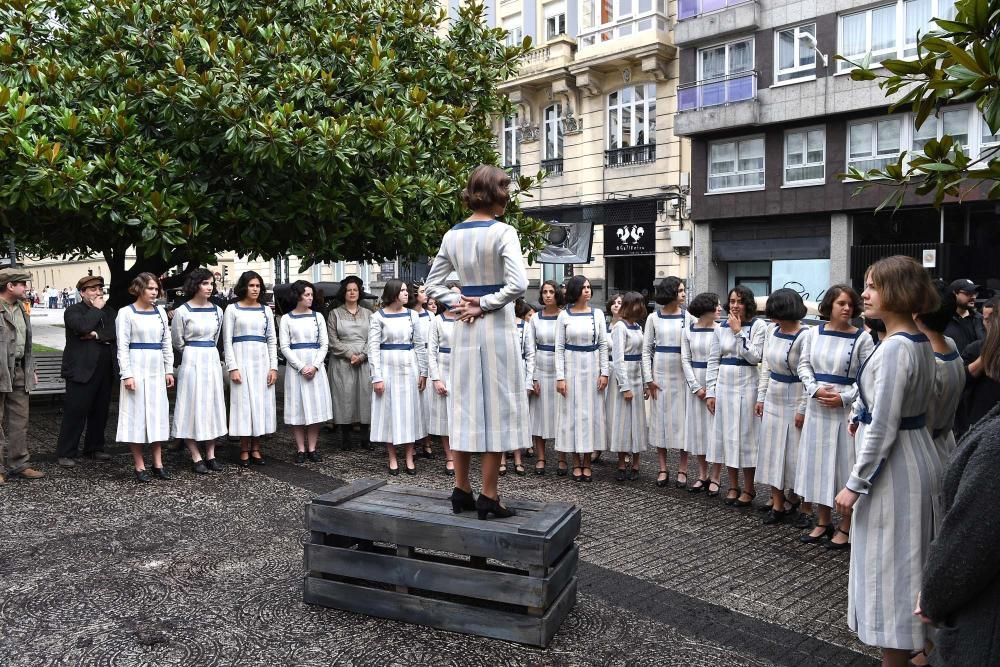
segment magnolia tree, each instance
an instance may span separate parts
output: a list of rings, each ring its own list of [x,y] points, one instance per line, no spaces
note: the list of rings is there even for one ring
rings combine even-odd
[[[503,30],[485,27],[483,4],[473,0],[450,19],[434,0],[0,0],[0,227],[26,251],[46,255],[102,254],[110,265],[113,297],[121,305],[128,280],[138,273],[211,262],[216,253],[229,250],[255,257],[295,254],[310,263],[346,259],[368,260],[433,254],[444,232],[464,214],[457,196],[473,166],[496,161],[492,121],[511,112],[497,86],[513,74],[528,45],[505,47]],[[507,217],[519,230],[526,253],[533,254],[543,245],[545,225],[522,215],[515,204]],[[536,179],[521,177],[519,186],[527,192]],[[138,258],[128,267],[125,252],[132,247]]]
[[[936,28],[918,38],[916,60],[885,60],[879,63],[889,74],[877,74],[869,60],[851,63],[858,67],[850,73],[854,80],[880,80],[880,86],[889,94],[903,92],[902,98],[890,109],[912,106],[915,124],[918,128],[943,105],[951,102],[974,101],[993,135],[1000,133],[1000,17],[1000,0],[958,0],[953,20],[935,19]],[[891,205],[899,207],[907,190],[913,188],[918,195],[933,195],[935,206],[940,206],[947,197],[962,198],[974,188],[986,191],[990,199],[1000,198],[1000,150],[985,151],[976,158],[970,157],[952,136],[945,135],[938,139],[930,139],[919,154],[902,153],[897,162],[865,172],[852,167],[842,178],[860,182],[859,190],[876,185],[893,188],[878,209]]]

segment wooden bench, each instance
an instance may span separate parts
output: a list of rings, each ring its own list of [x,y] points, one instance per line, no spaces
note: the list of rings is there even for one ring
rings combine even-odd
[[[572,504],[504,500],[519,513],[516,517],[479,521],[474,511],[453,515],[448,492],[388,484],[384,481],[360,480],[315,499],[306,506],[306,525],[311,534],[304,546],[305,556],[304,600],[309,603],[453,631],[543,647],[547,646],[576,601],[578,549],[574,542],[580,527],[581,511]]]
[[[44,352],[34,354],[35,368],[39,381],[36,387],[30,395],[57,395],[65,393],[65,381],[61,376],[62,353],[54,352]]]

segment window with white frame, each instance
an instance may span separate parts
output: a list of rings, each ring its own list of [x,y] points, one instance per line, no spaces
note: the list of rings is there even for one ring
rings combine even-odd
[[[825,179],[825,128],[810,128],[790,131],[785,134],[784,159],[784,184],[789,185],[822,184]]]
[[[1000,131],[996,134],[992,133],[984,117],[978,115],[978,120],[980,128],[979,135],[979,145],[980,149],[977,155],[990,155],[996,152],[1000,146]]]
[[[764,188],[764,154],[765,144],[764,137],[759,136],[741,139],[713,142],[709,144],[708,192],[715,192],[739,190],[760,189]]]
[[[543,159],[548,160],[561,158],[563,154],[563,135],[562,126],[560,121],[562,113],[561,104],[554,104],[544,109],[543,118],[544,152]]]
[[[579,2],[580,32],[578,36],[580,47],[593,46],[602,42],[654,29],[666,32],[669,28],[666,13],[666,0],[567,0],[573,2]]]
[[[754,67],[754,38],[750,38],[700,49],[698,53],[698,80],[703,81],[720,78],[729,75],[751,71]]]
[[[815,47],[816,27],[815,22],[803,25],[784,29],[775,32],[776,45],[775,50],[775,59],[776,81],[780,82],[815,76],[816,54]]]
[[[345,261],[339,261],[334,264],[334,281],[338,282],[344,279],[345,275]]]
[[[567,30],[567,19],[566,0],[561,0],[546,4],[543,9],[545,21],[545,31],[546,39],[550,40],[560,35],[566,34]]]
[[[519,119],[518,113],[504,119],[501,144],[502,150],[502,162],[505,167],[514,166],[520,164],[520,148],[517,135],[518,131]]]
[[[506,41],[506,45],[512,47],[520,46],[523,41],[523,31],[521,15],[517,14],[503,19],[502,24],[503,29],[507,31]]]
[[[903,145],[902,137],[903,127],[903,117],[890,117],[882,119],[856,122],[849,124],[848,133],[848,166],[864,171],[883,168],[889,164],[896,162]]]
[[[969,154],[970,142],[970,124],[972,119],[970,106],[951,109],[945,109],[941,111],[938,117],[930,116],[924,121],[920,128],[912,127],[911,152],[919,154],[930,139],[939,139],[946,134],[952,137],[956,145],[962,145],[964,153]]]
[[[612,150],[620,148],[655,144],[656,104],[656,83],[647,83],[627,87],[609,94],[608,99],[608,149]]]
[[[891,58],[903,58],[916,56],[917,34],[925,34],[938,28],[932,18],[954,18],[954,0],[898,0],[892,3],[840,16],[838,52],[851,61],[859,61],[869,54],[872,64]],[[849,62],[839,61],[839,71],[847,71],[853,67]]]

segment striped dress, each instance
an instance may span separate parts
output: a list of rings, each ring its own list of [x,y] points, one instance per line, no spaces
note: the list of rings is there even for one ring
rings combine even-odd
[[[753,468],[757,463],[759,421],[754,413],[759,375],[758,365],[762,356],[766,324],[758,318],[743,327],[735,336],[726,321],[716,329],[706,375],[706,397],[716,399],[716,409],[712,432],[707,453],[707,460],[712,463],[722,463],[731,468]]]
[[[428,382],[425,383],[425,388],[420,394],[420,400],[423,412],[422,414],[425,426],[429,423],[431,412],[436,396],[428,377]],[[426,345],[429,341],[430,332],[432,321],[437,317],[425,309],[421,312],[417,313],[417,326],[420,330],[420,334]],[[424,374],[426,377],[426,368]]]
[[[239,384],[230,382],[230,400],[229,435],[236,437],[257,437],[275,432],[277,427],[275,385],[267,386],[268,371],[277,370],[277,337],[272,310],[267,306],[243,307],[238,304],[232,304],[225,310],[223,331],[224,355],[227,371],[239,370],[242,380]]]
[[[170,436],[169,404],[165,376],[173,373],[173,352],[166,312],[160,307],[147,311],[138,310],[133,304],[121,309],[116,318],[117,354],[122,384],[119,397],[119,412],[116,441],[133,444],[158,443],[168,440]],[[124,388],[124,379],[135,379],[135,391],[130,391]]]
[[[935,359],[929,341],[921,334],[898,333],[884,339],[861,368],[858,376],[859,392],[851,417],[860,421],[856,439],[858,457],[846,487],[861,494],[854,507],[848,598],[848,623],[863,643],[880,647],[912,650],[924,648],[926,626],[912,613],[921,585],[923,568],[940,512],[938,499],[943,468],[935,446],[925,425],[927,409],[934,396]]]
[[[544,316],[539,312],[527,324],[531,331],[529,338],[534,341],[535,351],[535,362],[533,380],[539,382],[539,395],[530,397],[530,405],[531,435],[545,439],[556,438],[560,405],[557,402],[555,352],[556,326],[559,316]]]
[[[447,288],[444,284],[452,270],[456,272],[462,285],[462,296],[479,297],[485,316],[455,329],[452,344],[452,363],[448,396],[450,447],[456,451],[497,453],[530,447],[528,400],[516,329],[514,302],[527,289],[527,279],[518,235],[512,226],[494,220],[461,222],[447,232],[427,278],[426,292],[440,303],[453,307],[460,302],[460,296]]]
[[[662,448],[685,449],[685,427],[688,390],[681,358],[683,336],[694,320],[691,315],[683,311],[675,315],[665,315],[658,310],[646,319],[642,352],[642,362],[643,374],[646,381],[655,381],[661,390],[657,399],[651,403],[651,412],[649,422],[649,441],[653,447]]]
[[[605,449],[607,443],[605,393],[597,389],[599,376],[609,376],[605,319],[601,309],[591,308],[587,313],[572,313],[568,309],[561,312],[556,327],[556,378],[566,381],[567,397],[557,395],[557,409],[560,414],[555,445],[556,451],[583,454]]]
[[[328,349],[328,337],[326,323],[320,313],[312,312],[301,314],[290,312],[281,317],[279,328],[280,348],[287,364],[284,380],[284,423],[288,425],[303,426],[325,422],[334,418],[330,386],[324,363]],[[311,380],[304,377],[301,372],[308,365],[317,369]]]
[[[522,320],[517,323],[517,328],[521,353],[525,374],[525,386],[527,391],[531,390],[533,386],[533,378],[535,371],[535,343],[533,337],[533,331],[528,322]],[[529,405],[529,415],[530,413],[530,403]]]
[[[957,447],[953,429],[957,410],[966,382],[966,372],[964,363],[952,339],[945,338],[951,349],[951,353],[943,354],[935,353],[935,375],[934,398],[928,411],[928,426],[944,467],[946,467],[951,455]]]
[[[849,415],[857,393],[855,381],[858,371],[874,350],[872,338],[862,328],[853,333],[827,330],[824,323],[805,332],[797,373],[802,382],[806,401],[805,419],[800,439],[798,460],[793,488],[807,502],[820,504],[832,508],[836,494],[845,486],[855,462],[855,439],[848,434]],[[820,387],[831,388],[840,394],[843,406],[834,408],[825,407],[813,398]]]
[[[781,490],[793,488],[799,447],[800,429],[795,426],[794,421],[797,414],[804,414],[806,401],[802,383],[797,374],[803,343],[807,330],[803,328],[793,335],[784,333],[775,325],[767,328],[758,386],[757,402],[765,404],[760,426],[756,478],[758,482]]]
[[[608,450],[613,452],[640,453],[647,450],[649,434],[643,397],[644,382],[642,368],[643,328],[638,324],[629,324],[619,319],[612,328],[610,345],[612,352],[612,367],[607,390],[608,426]],[[626,390],[633,391],[633,399],[627,402],[623,396]]]
[[[381,397],[372,392],[372,420],[370,440],[395,445],[412,443],[427,436],[418,383],[419,377],[427,375],[427,345],[422,336],[417,314],[405,308],[402,312],[392,313],[380,310],[371,316],[368,343],[368,353],[373,383],[384,382],[384,391]]]
[[[176,398],[174,408],[174,437],[202,442],[211,441],[227,434],[227,426],[223,371],[217,344],[222,331],[223,311],[217,306],[194,307],[186,303],[174,311],[171,327],[174,349],[182,351],[181,364],[178,370]]]
[[[327,322],[328,339],[330,351],[327,370],[331,389],[335,424],[371,424],[371,379],[368,359],[353,367],[350,362],[351,355],[360,354],[367,355],[367,340],[370,323],[371,311],[359,305],[354,316],[343,305],[330,312]]]
[[[697,327],[692,325],[685,330],[681,340],[682,345],[681,362],[688,390],[686,397],[685,424],[685,440],[684,449],[692,455],[706,455],[708,448],[708,444],[712,434],[714,418],[707,408],[706,401],[701,399],[696,395],[699,390],[706,388],[708,360],[715,337],[715,327]]]
[[[451,343],[456,320],[442,315],[433,318],[429,329],[428,358],[429,380],[431,384],[426,388],[424,394],[431,393],[432,399],[427,428],[428,434],[440,436],[449,436],[447,397],[438,395],[433,386],[433,381],[441,381],[448,388],[451,363]]]

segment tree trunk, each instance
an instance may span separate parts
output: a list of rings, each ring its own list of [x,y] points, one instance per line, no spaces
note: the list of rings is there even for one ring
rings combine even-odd
[[[135,298],[128,290],[133,279],[141,273],[148,272],[159,277],[170,268],[185,260],[184,255],[179,248],[170,259],[165,259],[160,256],[146,257],[141,250],[137,250],[135,262],[129,268],[125,267],[127,248],[117,247],[105,251],[104,256],[110,270],[110,278],[108,306],[114,312],[134,302]],[[172,302],[174,298],[173,290],[183,285],[184,279],[197,266],[190,262],[181,274],[163,279],[164,294],[160,297]]]

